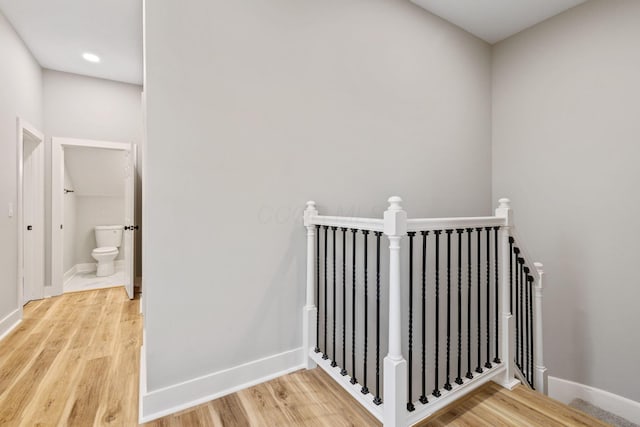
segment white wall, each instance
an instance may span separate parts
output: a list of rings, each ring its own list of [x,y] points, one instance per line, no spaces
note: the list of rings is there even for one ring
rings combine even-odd
[[[4,16],[0,12],[0,162],[0,322],[18,308],[17,281],[17,167],[17,127],[16,120],[19,115],[42,131],[42,90],[41,69],[19,37]],[[11,218],[8,214],[9,204],[13,204],[15,214]],[[0,324],[0,335],[4,325]]]
[[[44,111],[45,131],[49,142],[51,137],[66,137],[141,143],[142,130],[141,90],[139,86],[44,69],[43,75],[44,87]],[[47,232],[47,283],[50,283],[50,232]],[[138,191],[137,210],[139,219],[141,210],[141,191]],[[136,271],[141,272],[141,253],[137,254],[138,263]],[[50,187],[48,187],[46,206],[50,209]],[[140,235],[136,243],[139,253],[140,247]],[[48,156],[50,160],[50,145],[48,144]],[[84,252],[83,246],[80,250]]]
[[[640,401],[640,389],[636,380],[640,372],[640,342],[638,338],[640,289],[637,268],[640,257],[640,200],[638,196],[640,176],[640,2],[633,0],[600,0],[585,3],[503,42],[494,47],[493,106],[493,197],[505,195],[512,197],[519,231],[532,255],[544,263],[547,274],[544,307],[546,361],[551,375],[589,385]]]
[[[69,271],[73,266],[77,264],[75,255],[76,239],[76,219],[77,215],[76,192],[71,192],[63,195],[63,213],[64,217],[63,240],[64,249],[63,254],[63,272]],[[64,172],[64,189],[74,190],[74,186],[65,163]]]
[[[301,346],[301,309],[303,304],[305,263],[305,233],[300,220],[306,199],[316,199],[321,212],[381,216],[388,196],[401,195],[413,215],[478,215],[491,213],[490,174],[490,46],[409,3],[390,0],[360,0],[232,2],[201,0],[185,5],[163,0],[146,4],[146,75],[148,139],[145,161],[145,250],[144,257],[147,384],[150,391]]]

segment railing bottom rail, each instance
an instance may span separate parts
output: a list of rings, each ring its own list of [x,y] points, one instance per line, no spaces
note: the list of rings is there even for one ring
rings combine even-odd
[[[479,374],[475,374],[472,380],[465,379],[464,383],[460,385],[456,384],[452,384],[452,389],[448,391],[443,389],[439,398],[430,400],[428,404],[415,403],[416,409],[408,415],[406,425],[410,426],[428,417],[476,389],[486,383],[503,375],[506,370],[505,364],[500,364]]]
[[[376,405],[373,401],[375,397],[373,393],[363,394],[361,390],[362,389],[362,385],[358,383],[353,384],[350,382],[351,378],[349,375],[341,375],[341,367],[337,366],[331,366],[331,361],[322,357],[322,353],[316,353],[311,351],[309,357],[316,362],[317,366],[322,368],[326,372],[343,388],[347,391],[374,416],[381,422],[384,422],[383,416],[384,404]]]

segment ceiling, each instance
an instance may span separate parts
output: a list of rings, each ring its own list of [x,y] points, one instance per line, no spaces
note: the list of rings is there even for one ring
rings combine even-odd
[[[587,0],[410,0],[415,4],[492,44],[502,40],[579,4],[583,3]]]
[[[13,25],[40,64],[45,68],[136,84],[142,84],[143,73],[142,58],[142,0],[0,0],[0,9]],[[414,3],[490,43],[494,43],[581,3],[586,0],[410,0]],[[99,55],[102,61],[96,64],[85,61],[82,56],[86,51]]]
[[[62,71],[136,84],[142,84],[142,0],[0,0],[0,9],[15,28],[42,67]],[[82,57],[83,52],[90,52],[100,56],[101,62],[96,64],[85,61]]]
[[[124,151],[79,147],[64,147],[64,159],[65,169],[69,176],[72,188],[77,196],[110,197],[124,197],[127,159]]]

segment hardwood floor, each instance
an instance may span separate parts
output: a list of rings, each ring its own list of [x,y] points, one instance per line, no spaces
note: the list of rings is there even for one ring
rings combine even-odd
[[[381,426],[377,419],[370,414],[320,368],[308,371],[299,371],[218,399],[188,410],[157,420],[145,425],[156,427],[203,426],[310,426],[316,427],[369,426]]]
[[[81,292],[30,303],[25,307],[23,323],[0,343],[0,426],[136,426],[138,417],[139,350],[141,343],[141,320],[138,300],[129,301],[123,288]],[[184,411],[147,423],[148,427],[209,426],[380,426],[379,422],[364,409],[345,391],[320,369],[299,371]],[[606,425],[567,406],[521,387],[511,392],[490,383],[420,424],[420,426],[599,426]]]
[[[141,341],[141,321],[137,300],[129,301],[123,287],[74,293],[44,300],[31,302],[25,306],[23,322],[0,343],[0,426],[79,426],[106,425],[128,426],[137,425],[139,352]]]
[[[445,408],[428,419],[416,425],[421,427],[426,426],[434,427],[445,426],[457,427],[470,426],[525,426],[538,427],[571,426],[608,426],[608,425],[562,403],[521,386],[509,391],[494,383],[490,382],[464,398]]]

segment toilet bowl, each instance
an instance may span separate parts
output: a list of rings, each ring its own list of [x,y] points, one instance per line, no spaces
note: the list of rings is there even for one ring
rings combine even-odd
[[[118,256],[119,252],[118,247],[100,247],[93,250],[91,256],[97,261],[97,265],[96,276],[100,277],[113,275],[115,272],[115,264],[114,259]]]
[[[95,226],[95,234],[97,246],[91,253],[92,257],[97,261],[97,267],[96,276],[101,277],[113,275],[115,272],[115,260],[119,253],[118,247],[121,245],[123,229],[123,225],[115,225],[111,226]]]

